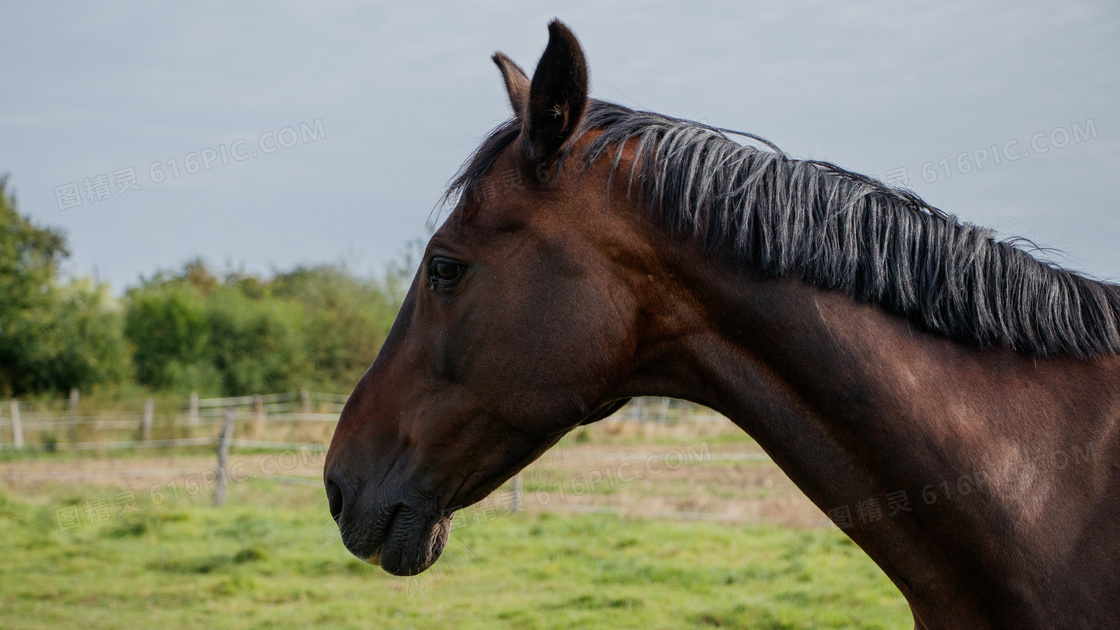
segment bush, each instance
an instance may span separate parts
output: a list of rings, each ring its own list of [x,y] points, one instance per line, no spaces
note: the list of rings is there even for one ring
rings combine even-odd
[[[177,272],[162,272],[127,292],[127,336],[135,347],[136,378],[143,384],[158,389],[233,395],[285,391],[306,387],[348,392],[375,356],[395,318],[398,307],[380,282],[357,277],[337,266],[300,267],[267,280],[243,273],[229,273],[220,281],[197,259]]]
[[[198,289],[190,283],[158,283],[129,292],[125,331],[135,348],[134,359],[137,381],[157,389],[215,392],[222,390],[222,378],[214,363],[214,351],[209,347],[210,327],[206,309],[206,300]]]

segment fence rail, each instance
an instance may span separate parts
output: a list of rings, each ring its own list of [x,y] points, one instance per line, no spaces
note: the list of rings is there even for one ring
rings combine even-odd
[[[99,448],[112,449],[198,445],[217,439],[216,432],[222,425],[229,409],[233,409],[238,421],[249,420],[254,438],[259,438],[266,428],[284,423],[320,423],[328,425],[337,422],[348,395],[304,391],[202,399],[192,393],[178,410],[156,412],[155,401],[151,398],[117,403],[120,408],[109,410],[83,409],[76,389],[68,399],[40,401],[9,400],[6,410],[0,405],[0,449],[86,450]],[[656,398],[636,398],[603,422],[672,423],[725,421],[724,417],[702,407],[680,401]],[[128,440],[119,432],[135,431],[135,437]],[[100,440],[91,438],[112,432]]]

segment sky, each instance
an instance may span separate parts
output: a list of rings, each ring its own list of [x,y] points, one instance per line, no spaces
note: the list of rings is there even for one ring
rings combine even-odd
[[[795,157],[821,159],[911,188],[933,205],[1007,236],[1023,236],[1054,250],[1055,261],[1099,278],[1120,280],[1120,193],[1120,2],[905,2],[610,2],[302,3],[277,1],[236,3],[0,2],[0,173],[8,173],[22,212],[66,232],[72,253],[68,274],[96,274],[118,293],[146,276],[201,255],[216,266],[265,273],[304,264],[344,262],[359,273],[376,273],[429,230],[425,227],[448,180],[488,131],[511,114],[502,83],[489,55],[503,50],[531,72],[547,42],[547,21],[558,16],[579,36],[590,65],[592,97],[763,135]]]

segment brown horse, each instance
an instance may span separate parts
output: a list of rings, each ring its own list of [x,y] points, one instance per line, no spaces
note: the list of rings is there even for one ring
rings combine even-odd
[[[886,572],[909,602],[919,628],[1100,628],[1120,625],[1120,288],[1062,270],[924,203],[915,196],[823,162],[794,160],[779,151],[734,143],[723,130],[589,99],[587,69],[580,45],[564,25],[553,21],[548,45],[531,80],[508,57],[496,53],[515,115],[486,139],[449,189],[455,209],[432,238],[390,335],[345,406],[326,461],[325,483],[331,511],[349,551],[397,576],[425,571],[445,548],[453,511],[481,500],[574,428],[605,417],[630,397],[655,395],[690,400],[720,411],[756,439],[797,485]]]

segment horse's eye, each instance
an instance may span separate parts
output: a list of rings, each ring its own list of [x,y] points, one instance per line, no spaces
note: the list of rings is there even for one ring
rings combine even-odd
[[[433,285],[446,288],[451,286],[460,279],[466,267],[461,263],[445,258],[437,258],[432,259],[429,265],[429,280]]]

